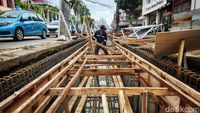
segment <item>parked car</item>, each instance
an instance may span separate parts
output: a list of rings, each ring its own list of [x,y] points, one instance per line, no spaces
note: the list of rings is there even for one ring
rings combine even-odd
[[[47,25],[48,28],[47,37],[54,36],[58,37],[58,33],[59,21],[57,20],[55,21],[53,21]]]
[[[47,34],[47,30],[48,30],[43,18],[42,17],[41,15],[34,13],[30,11],[20,10],[14,10],[10,11],[7,11],[0,14],[0,37],[13,37],[15,41],[16,40],[23,40],[24,38],[24,36],[39,36],[43,39],[45,39]]]

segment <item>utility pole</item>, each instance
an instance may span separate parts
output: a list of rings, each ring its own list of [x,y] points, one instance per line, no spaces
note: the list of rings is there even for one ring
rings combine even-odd
[[[114,31],[118,31],[119,29],[119,3],[117,1],[116,14],[116,30]]]

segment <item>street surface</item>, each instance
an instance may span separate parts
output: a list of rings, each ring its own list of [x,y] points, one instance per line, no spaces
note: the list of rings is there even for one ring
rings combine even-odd
[[[0,38],[0,49],[10,49],[22,47],[27,46],[39,44],[49,42],[54,42],[58,39],[54,37],[52,37],[45,39],[41,39],[40,37],[34,36],[32,37],[25,37],[23,41],[16,41],[12,39],[14,38]]]

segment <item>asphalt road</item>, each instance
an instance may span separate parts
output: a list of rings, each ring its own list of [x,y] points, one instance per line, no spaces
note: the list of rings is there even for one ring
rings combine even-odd
[[[35,36],[33,37],[25,37],[24,40],[20,41],[16,41],[12,39],[14,38],[0,38],[0,49],[7,49],[12,48],[10,49],[14,48],[17,48],[27,46],[39,44],[48,42],[52,42],[57,40],[57,38],[53,37],[45,39],[41,39],[40,37]]]

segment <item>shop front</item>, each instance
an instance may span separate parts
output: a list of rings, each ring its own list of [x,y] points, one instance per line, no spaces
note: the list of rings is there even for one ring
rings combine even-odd
[[[163,6],[164,8],[167,4],[167,0],[143,0],[143,3],[142,16],[144,16],[144,20],[143,21],[144,25],[160,24],[161,22],[161,13],[163,9]]]

